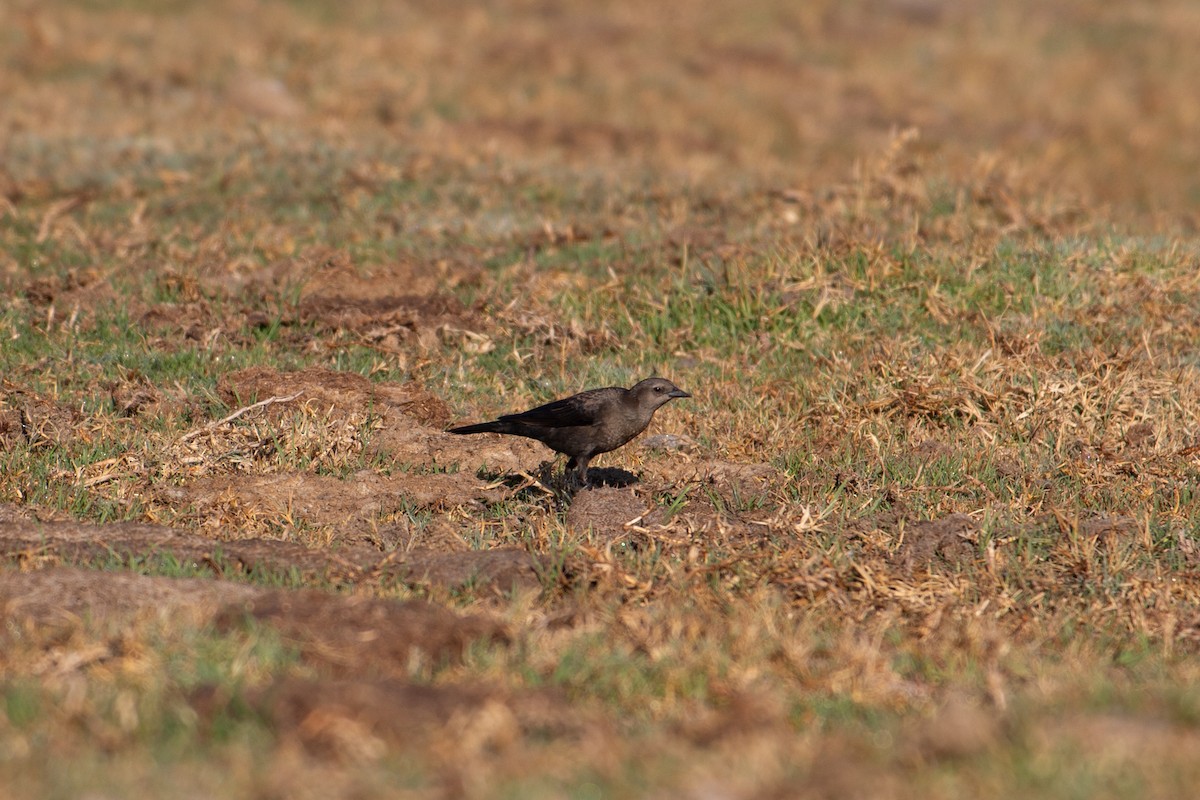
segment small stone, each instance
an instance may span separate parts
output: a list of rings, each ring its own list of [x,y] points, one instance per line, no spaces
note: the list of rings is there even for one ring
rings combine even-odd
[[[696,452],[699,448],[699,443],[687,436],[674,434],[656,434],[646,437],[642,442],[643,449],[654,452]]]

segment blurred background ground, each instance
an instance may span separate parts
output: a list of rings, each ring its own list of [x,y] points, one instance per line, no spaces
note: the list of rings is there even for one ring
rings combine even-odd
[[[9,193],[35,192],[39,179],[59,188],[116,182],[134,164],[187,173],[187,155],[210,154],[225,140],[267,129],[336,147],[390,146],[417,159],[447,159],[466,165],[560,165],[581,174],[665,174],[685,184],[706,179],[816,190],[843,180],[901,131],[915,127],[932,172],[946,180],[976,170],[1016,171],[1031,188],[1115,217],[1194,226],[1200,101],[1192,89],[1200,14],[1193,3],[945,3],[934,0],[864,0],[852,2],[701,4],[682,3],[358,3],[347,7],[317,2],[8,3],[4,10],[3,132]]]

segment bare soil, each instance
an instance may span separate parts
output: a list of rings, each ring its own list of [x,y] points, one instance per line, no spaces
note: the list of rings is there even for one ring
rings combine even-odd
[[[321,411],[336,410],[342,413],[375,411],[390,418],[400,415],[423,424],[437,427],[445,424],[449,418],[449,409],[442,399],[415,384],[376,384],[361,375],[318,368],[311,368],[297,372],[282,372],[264,367],[255,367],[224,375],[218,385],[218,393],[233,408],[274,397],[299,395],[302,403],[314,403]],[[281,410],[275,410],[272,415],[278,417]]]
[[[230,628],[248,617],[276,629],[286,642],[299,648],[302,658],[340,676],[408,676],[415,653],[437,664],[461,660],[468,643],[481,640],[504,644],[509,637],[502,623],[479,614],[460,616],[440,606],[421,601],[400,602],[363,596],[340,596],[318,591],[265,590],[256,592],[245,603],[226,605],[214,620],[219,628]]]
[[[170,557],[179,563],[212,570],[219,576],[231,571],[235,575],[261,570],[280,575],[296,573],[311,579],[338,582],[388,579],[417,585],[456,588],[470,584],[478,590],[510,591],[515,588],[531,589],[538,586],[535,558],[530,554],[509,548],[449,553],[423,548],[385,553],[366,546],[352,545],[333,550],[268,539],[238,539],[220,542],[206,536],[159,526],[132,523],[93,525],[68,522],[0,521],[0,557],[26,568],[91,561],[142,559]]]
[[[139,575],[123,571],[106,572],[70,567],[48,567],[29,572],[8,572],[0,586],[0,609],[5,619],[15,621],[17,625],[56,626],[68,625],[83,626],[86,622],[130,624],[139,617],[151,615],[179,618],[178,622],[196,625],[212,620],[227,606],[245,603],[263,591],[249,585],[198,578],[169,578]]]
[[[479,506],[502,500],[512,493],[505,487],[490,485],[467,473],[399,474],[386,477],[365,469],[344,479],[300,473],[259,475],[211,476],[161,490],[163,502],[187,507],[189,519],[218,537],[246,535],[246,528],[230,528],[228,520],[242,516],[331,528],[330,542],[356,543],[371,541],[371,534],[381,518],[394,517],[400,510],[417,508],[445,511],[464,506]]]

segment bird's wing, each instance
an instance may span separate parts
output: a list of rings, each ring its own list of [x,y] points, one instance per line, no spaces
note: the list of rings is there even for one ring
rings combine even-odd
[[[574,396],[554,401],[521,413],[501,416],[499,420],[519,422],[545,427],[568,427],[592,425],[596,423],[606,394],[610,393],[610,389],[598,389],[583,392]]]

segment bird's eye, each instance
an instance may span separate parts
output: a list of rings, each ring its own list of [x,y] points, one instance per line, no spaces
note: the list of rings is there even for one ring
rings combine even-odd
[[[664,390],[662,386],[656,386],[653,391],[660,393]]]

